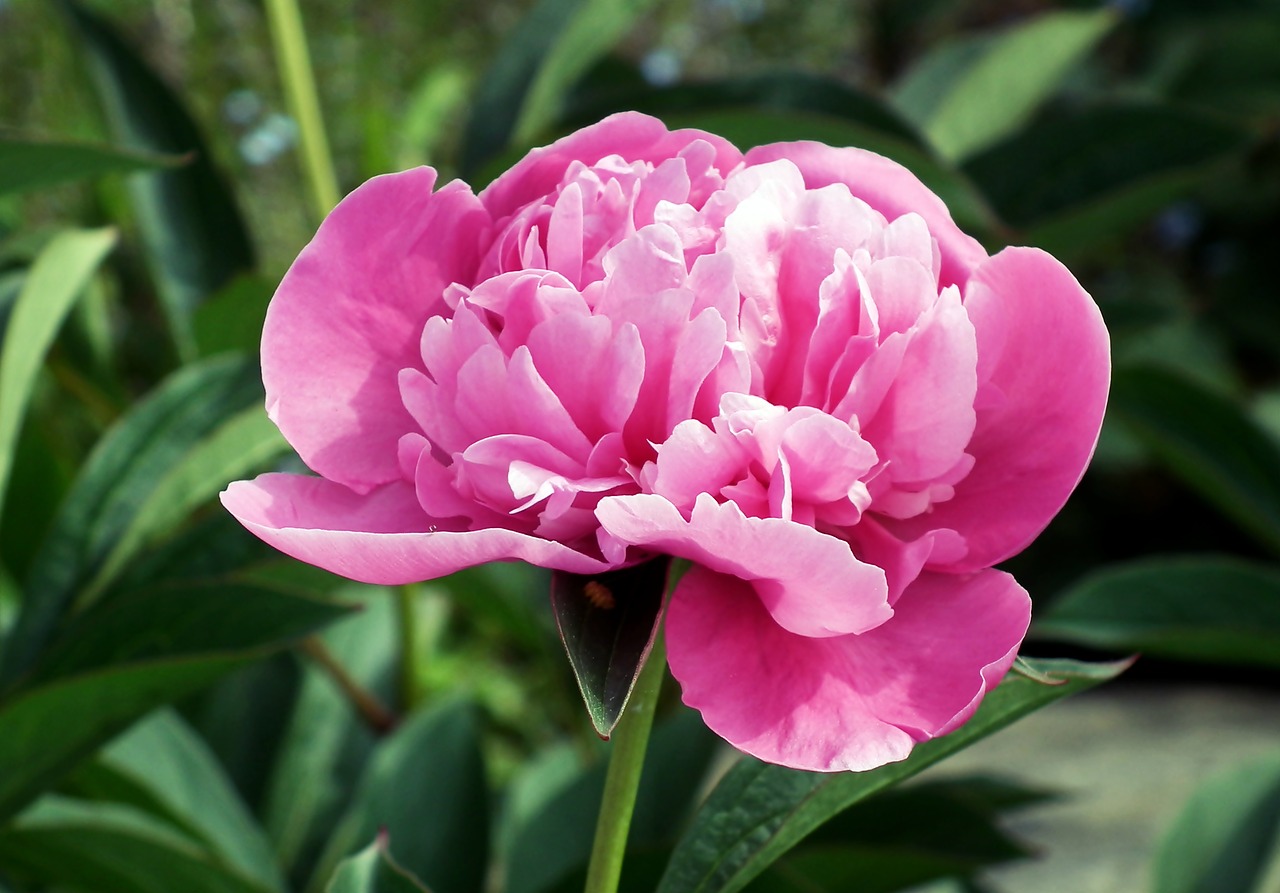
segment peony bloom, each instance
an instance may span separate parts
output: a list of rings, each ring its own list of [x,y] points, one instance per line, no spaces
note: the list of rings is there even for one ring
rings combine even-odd
[[[709,726],[736,747],[771,762],[812,770],[866,769],[906,757],[914,744],[960,726],[1011,665],[1030,618],[1028,594],[994,565],[1023,549],[1060,508],[1082,475],[1099,432],[1109,378],[1108,339],[1096,305],[1062,265],[1038,249],[1010,248],[992,256],[955,226],[942,202],[900,165],[866,151],[809,143],[771,144],[743,153],[713,134],[667,128],[642,114],[620,114],[531,153],[477,196],[461,181],[434,190],[436,173],[425,167],[365,182],[335,209],[283,279],[265,321],[262,358],[268,413],[316,476],[269,474],[229,486],[222,501],[251,532],[288,554],[357,580],[390,585],[433,578],[486,561],[510,559],[587,575],[670,554],[693,562],[668,603],[666,634],[671,671]]]

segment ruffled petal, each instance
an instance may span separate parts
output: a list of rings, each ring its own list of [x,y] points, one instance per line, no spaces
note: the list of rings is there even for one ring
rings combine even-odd
[[[817,142],[801,142],[766,144],[749,150],[744,159],[748,167],[782,159],[790,160],[802,171],[807,188],[816,189],[835,183],[845,183],[852,193],[883,214],[890,222],[913,211],[923,217],[938,244],[941,256],[941,285],[964,284],[972,271],[988,257],[980,244],[957,227],[944,203],[906,168],[887,158],[863,149],[831,147]]]
[[[855,558],[847,543],[804,525],[775,518],[746,517],[734,503],[718,504],[709,494],[699,496],[688,521],[668,500],[649,494],[604,498],[595,510],[605,534],[620,543],[690,560],[706,567],[750,582],[776,623],[801,636],[825,637],[865,631],[886,621],[891,615],[884,572]]]
[[[701,712],[707,725],[737,748],[769,762],[812,771],[866,770],[907,757],[914,743],[949,732],[971,716],[984,694],[996,685],[1011,664],[1030,619],[1030,600],[1009,575],[990,570],[964,578],[926,573],[900,598],[894,618],[868,633],[815,640],[795,635],[781,628],[762,607],[748,582],[696,566],[681,579],[667,612],[666,633],[671,670],[682,687],[685,702]]]
[[[538,566],[583,574],[596,573],[609,569],[608,563],[558,543],[506,529],[458,530],[455,519],[434,519],[423,513],[411,484],[396,482],[362,494],[321,478],[286,474],[265,474],[252,481],[233,482],[220,496],[223,504],[248,530],[275,548],[298,559],[355,580],[382,585],[400,585],[444,576],[466,567],[499,560],[521,560]]]
[[[966,291],[965,307],[977,333],[979,386],[976,429],[966,451],[976,459],[972,472],[956,484],[954,498],[933,505],[929,514],[909,519],[893,529],[904,539],[915,539],[934,528],[951,528],[963,535],[970,549],[964,558],[938,569],[969,571],[992,566],[1024,549],[1060,509],[1080,479],[1095,447],[1105,408],[1110,374],[1109,339],[1097,306],[1066,269],[1049,255],[1035,248],[1006,248],[978,270]]]
[[[467,186],[457,181],[432,194],[437,174],[427,167],[371,179],[336,206],[286,274],[269,306],[262,340],[262,363],[268,413],[305,462],[323,476],[362,492],[400,477],[395,447],[402,435],[416,428],[401,402],[397,376],[403,367],[421,368],[418,347],[425,320],[446,311],[442,293],[453,282],[469,282],[478,261],[479,246],[489,229],[489,218]]]

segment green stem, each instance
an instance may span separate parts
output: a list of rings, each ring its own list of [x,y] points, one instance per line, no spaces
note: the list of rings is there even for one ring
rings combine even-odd
[[[666,666],[665,646],[660,630],[612,737],[613,744],[584,893],[616,893],[621,875],[622,863],[645,755]]]
[[[405,712],[411,711],[422,699],[422,694],[418,671],[418,663],[422,646],[418,634],[418,617],[417,604],[420,593],[417,585],[403,585],[398,588],[396,593],[400,648],[400,693],[401,705]]]
[[[337,203],[340,196],[327,141],[317,92],[300,11],[295,0],[266,0],[266,8],[276,61],[290,111],[298,125],[300,153],[317,221],[322,220]]]

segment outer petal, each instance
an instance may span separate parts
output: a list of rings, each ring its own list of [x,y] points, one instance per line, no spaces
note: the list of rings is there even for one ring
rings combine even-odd
[[[1012,661],[1029,620],[1029,598],[1009,576],[992,570],[968,578],[926,574],[903,595],[894,618],[869,633],[816,640],[797,636],[780,628],[763,608],[749,583],[696,566],[681,579],[667,612],[666,633],[671,669],[683,689],[683,701],[701,712],[707,725],[736,747],[769,762],[815,771],[866,770],[907,757],[914,743],[950,731],[970,716],[985,692],[995,686]]]
[[[252,481],[234,482],[220,495],[224,506],[249,530],[275,548],[298,559],[361,582],[396,585],[440,577],[460,569],[491,561],[517,559],[544,567],[586,574],[608,570],[608,564],[561,544],[505,529],[459,530],[444,521],[437,523],[421,510],[411,484],[396,482],[362,495],[322,478],[284,474],[265,474]]]
[[[488,217],[465,185],[455,182],[432,194],[436,173],[426,167],[369,180],[344,199],[329,216],[286,274],[269,307],[263,332],[262,361],[268,413],[307,464],[325,477],[362,491],[400,477],[395,449],[400,436],[417,428],[401,403],[397,375],[403,367],[421,368],[419,341],[426,319],[446,309],[440,295],[454,281],[468,283],[478,261],[478,247],[488,231]]]
[[[692,129],[671,131],[658,119],[635,112],[622,112],[577,131],[548,146],[535,149],[481,192],[481,200],[496,220],[506,217],[528,202],[554,192],[573,161],[581,161],[590,166],[608,155],[618,155],[628,161],[646,161],[656,165],[677,155],[694,141],[704,141],[714,148],[717,168],[725,175],[741,161],[741,153],[733,145],[716,135]]]
[[[756,597],[765,604],[775,622],[801,636],[826,637],[867,630],[884,622],[892,615],[884,572],[855,558],[847,543],[803,525],[775,518],[747,518],[734,503],[718,504],[707,493],[698,498],[688,522],[667,499],[649,494],[603,498],[595,511],[604,531],[620,542],[691,560],[704,566],[752,582]]]
[[[929,514],[889,526],[904,539],[916,539],[932,528],[952,528],[965,538],[970,549],[964,559],[941,567],[964,572],[994,565],[1025,548],[1060,509],[1080,479],[1093,452],[1105,409],[1110,373],[1109,338],[1096,304],[1060,262],[1035,248],[1007,248],[982,266],[969,283],[964,303],[977,334],[979,388],[976,431],[966,451],[976,458],[974,469],[958,484],[952,500],[935,504]]]
[[[784,158],[793,162],[802,172],[808,189],[815,189],[835,183],[845,183],[854,195],[882,213],[890,221],[914,211],[924,218],[941,251],[941,285],[964,284],[972,270],[986,259],[987,253],[976,240],[962,232],[954,223],[945,204],[905,167],[880,155],[858,148],[838,148],[815,142],[801,141],[760,146],[748,151],[744,160],[748,166],[766,163]]]

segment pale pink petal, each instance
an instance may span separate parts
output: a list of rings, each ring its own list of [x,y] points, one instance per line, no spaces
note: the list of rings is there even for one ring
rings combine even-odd
[[[933,237],[937,240],[941,255],[941,281],[943,285],[953,284],[964,285],[973,269],[986,259],[986,252],[976,240],[962,232],[955,224],[945,204],[905,167],[880,155],[858,148],[838,148],[806,141],[771,144],[754,148],[746,154],[745,163],[750,167],[784,158],[790,160],[802,171],[807,188],[814,189],[836,183],[845,183],[853,194],[881,213],[890,221],[913,212],[923,217]]]
[[[933,505],[930,514],[904,521],[894,528],[905,539],[914,539],[931,528],[952,528],[968,541],[968,555],[943,569],[965,571],[992,566],[1020,551],[1049,523],[1081,478],[1096,443],[1106,403],[1110,371],[1108,336],[1097,306],[1061,263],[1036,248],[1007,248],[978,269],[966,292],[965,307],[977,333],[979,385],[997,398],[979,401],[976,432],[966,450],[977,460],[971,472],[956,485],[953,499]]]
[[[717,504],[710,495],[700,495],[688,520],[667,500],[652,494],[604,498],[595,510],[605,534],[618,542],[693,561],[708,568],[750,581],[776,622],[800,635],[823,637],[866,631],[891,617],[883,571],[856,560],[847,543],[806,526],[774,518],[749,518],[733,503]]]
[[[268,309],[263,335],[262,366],[269,415],[309,467],[331,479],[363,491],[399,477],[396,446],[401,435],[416,428],[400,400],[397,376],[402,367],[421,368],[417,347],[426,319],[447,309],[441,296],[454,281],[469,283],[478,262],[479,246],[489,229],[489,218],[466,185],[455,182],[432,194],[436,173],[427,167],[371,179],[353,192],[334,209],[285,275]]]
[[[252,481],[233,482],[221,496],[223,505],[252,533],[286,554],[351,579],[382,585],[397,585],[441,577],[467,567],[495,560],[520,560],[543,567],[584,574],[598,573],[610,568],[605,562],[556,542],[504,529],[462,530],[449,527],[448,519],[432,519],[421,510],[411,484],[390,483],[363,495],[321,478],[282,474],[266,474]]]
[[[681,579],[667,611],[666,633],[671,670],[682,687],[684,701],[701,712],[707,725],[736,747],[769,762],[815,771],[866,770],[906,757],[915,742],[944,734],[968,718],[1010,665],[1029,622],[1030,603],[1024,591],[1006,574],[989,570],[969,577],[925,574],[899,599],[893,619],[864,634],[818,639],[800,637],[781,628],[763,608],[749,583],[695,566]]]
[[[682,153],[693,143],[700,141],[714,148],[714,166],[723,176],[741,161],[741,153],[723,138],[697,130],[668,131],[660,120],[635,112],[624,112],[609,117],[598,123],[579,130],[546,147],[534,149],[486,188],[479,197],[495,219],[503,218],[527,203],[552,193],[562,180],[571,162],[578,161],[591,165],[608,156],[617,155],[630,161],[643,161],[657,165]]]

